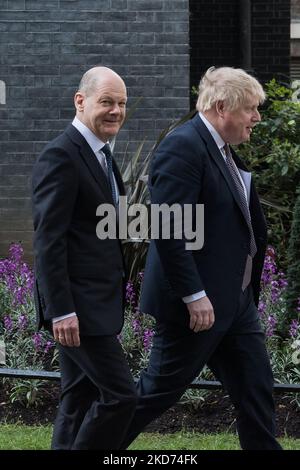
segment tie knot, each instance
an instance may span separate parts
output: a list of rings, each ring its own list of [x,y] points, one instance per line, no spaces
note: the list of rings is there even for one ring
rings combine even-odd
[[[111,150],[109,144],[105,144],[101,149],[101,150],[105,155],[107,158],[111,158],[112,156]]]

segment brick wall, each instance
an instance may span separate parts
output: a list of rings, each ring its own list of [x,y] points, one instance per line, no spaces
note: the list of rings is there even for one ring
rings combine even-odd
[[[191,66],[191,85],[198,85],[201,76],[206,69],[212,65],[219,66],[236,64],[238,60],[238,50],[236,46],[238,43],[238,32],[237,28],[238,20],[238,14],[235,0],[214,0],[210,1],[200,0],[190,0],[190,10],[191,14],[190,21]]]
[[[228,65],[237,67],[241,65],[239,26],[239,0],[190,0],[191,19],[190,26],[191,60],[191,85],[197,85],[202,74],[210,65]],[[256,75],[264,82],[275,76],[279,78],[287,78],[289,74],[290,34],[290,0],[252,0],[252,66]]]
[[[129,89],[129,108],[137,97],[144,97],[138,109],[119,136],[116,149],[120,157],[129,141],[128,152],[132,153],[145,136],[148,148],[161,131],[170,121],[183,115],[189,108],[189,17],[188,0],[0,0],[0,79],[6,82],[6,105],[0,105],[0,257],[6,255],[9,242],[22,240],[28,259],[31,252],[32,226],[30,208],[30,178],[32,165],[45,143],[56,136],[74,116],[73,95],[81,76],[87,69],[97,64],[102,64],[111,67],[123,77]]]
[[[295,19],[300,20],[300,0],[291,0],[291,9],[292,19]]]
[[[290,70],[290,31],[291,13],[290,9],[291,5],[289,0],[271,0],[265,1],[255,0],[253,3],[253,28],[252,32],[253,36],[253,68],[262,81],[267,81],[274,77],[286,82],[288,81]]]

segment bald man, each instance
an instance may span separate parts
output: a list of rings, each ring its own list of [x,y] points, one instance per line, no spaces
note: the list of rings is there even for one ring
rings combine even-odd
[[[122,178],[111,154],[109,142],[117,134],[125,119],[127,95],[125,85],[120,76],[107,67],[95,67],[84,73],[74,98],[76,117],[63,133],[47,145],[35,163],[33,170],[33,194],[34,246],[36,281],[35,298],[39,328],[44,327],[52,332],[58,345],[61,373],[61,390],[60,403],[53,434],[52,449],[57,450],[119,449],[136,406],[136,394],[133,379],[117,338],[123,324],[123,303],[124,263],[119,239],[98,239],[95,228],[99,220],[95,213],[99,205],[107,203],[117,206],[119,196],[125,194]]]

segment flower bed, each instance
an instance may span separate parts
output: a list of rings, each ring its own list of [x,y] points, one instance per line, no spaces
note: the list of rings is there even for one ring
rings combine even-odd
[[[33,370],[37,369],[58,370],[57,352],[54,341],[49,333],[45,331],[36,332],[33,292],[34,279],[32,270],[23,260],[23,250],[20,244],[14,244],[10,247],[8,259],[0,260],[0,333],[5,346],[5,354],[2,346],[2,364],[9,368]],[[268,348],[272,364],[275,380],[282,383],[300,383],[300,328],[299,324],[300,298],[294,317],[291,321],[287,321],[285,301],[287,282],[285,274],[277,269],[275,252],[273,248],[269,247],[266,255],[262,279],[262,292],[259,307],[260,317],[266,333]],[[140,314],[138,303],[143,274],[139,273],[135,283],[128,281],[126,288],[126,309],[124,326],[119,338],[131,367],[133,374],[137,377],[141,369],[146,366],[148,359],[152,341],[154,323],[151,317]],[[12,402],[17,401],[27,405],[38,404],[47,394],[48,382],[41,380],[10,379],[6,378],[2,380]],[[195,404],[202,402],[209,392],[205,390],[198,391],[190,390],[185,395],[183,400]],[[199,377],[206,379],[212,379],[209,369],[205,368]],[[300,407],[300,396],[296,394],[292,399]]]

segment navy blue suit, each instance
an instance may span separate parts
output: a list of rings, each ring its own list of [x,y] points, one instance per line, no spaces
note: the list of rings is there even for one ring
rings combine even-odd
[[[39,326],[44,326],[51,330],[52,319],[75,311],[79,321],[80,347],[68,347],[59,345],[62,390],[59,409],[54,428],[52,448],[56,450],[83,449],[118,449],[135,408],[136,399],[133,379],[116,335],[120,332],[123,322],[124,265],[119,239],[98,240],[96,233],[96,227],[99,220],[96,215],[98,204],[113,203],[111,190],[106,176],[94,153],[81,133],[70,124],[64,133],[48,144],[37,160],[33,170],[33,202],[35,271],[36,275],[35,298]],[[125,192],[120,174],[114,162],[114,173],[121,195]]]
[[[204,204],[204,245],[202,249],[188,252],[185,248],[185,240],[152,240],[147,257],[141,300],[141,311],[154,316],[157,323],[148,369],[143,371],[138,385],[139,403],[124,446],[128,445],[148,422],[158,416],[178,400],[191,381],[196,378],[204,365],[208,364],[229,393],[237,411],[237,423],[241,445],[245,449],[281,449],[274,437],[274,406],[272,397],[273,379],[257,309],[260,280],[266,246],[266,222],[252,181],[250,192],[250,210],[257,248],[253,263],[251,284],[243,293],[242,284],[250,242],[250,234],[238,194],[224,160],[214,140],[198,114],[192,119],[185,123],[166,136],[156,150],[152,163],[149,179],[151,202],[157,204]],[[214,309],[215,323],[210,330],[194,333],[189,327],[189,313],[182,298],[205,289]],[[233,157],[237,166],[248,171],[233,150]]]

